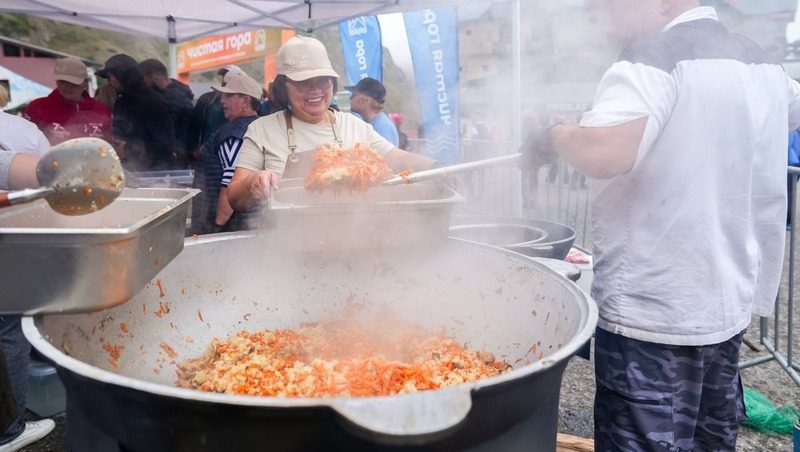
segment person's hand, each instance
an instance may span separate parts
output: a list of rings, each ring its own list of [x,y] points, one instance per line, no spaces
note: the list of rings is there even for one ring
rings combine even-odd
[[[540,127],[532,129],[519,151],[522,155],[519,165],[520,169],[527,170],[535,170],[546,164],[552,164],[556,162],[558,156],[552,144],[552,130],[557,124],[549,127]]]
[[[250,193],[252,198],[261,201],[265,200],[269,198],[272,190],[278,188],[278,176],[274,172],[267,170],[262,170],[253,173],[251,176],[250,187]]]

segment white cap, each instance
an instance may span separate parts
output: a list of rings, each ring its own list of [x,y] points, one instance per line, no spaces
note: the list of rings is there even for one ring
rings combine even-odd
[[[219,92],[233,94],[243,94],[260,100],[263,96],[263,86],[243,72],[232,70],[225,74],[223,80],[224,86],[214,87],[211,88]]]
[[[339,78],[339,76],[333,69],[324,45],[316,39],[302,36],[295,36],[286,41],[278,51],[277,60],[277,74],[284,75],[291,80],[298,82],[317,77],[325,76]]]

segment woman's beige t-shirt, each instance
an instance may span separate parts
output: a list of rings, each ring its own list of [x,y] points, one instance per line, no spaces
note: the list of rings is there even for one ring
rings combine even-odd
[[[253,121],[248,127],[236,166],[255,171],[267,169],[282,175],[290,153],[288,143],[287,128],[284,113],[281,111]],[[349,113],[334,112],[336,120],[335,126],[338,136],[342,141],[343,148],[349,148],[358,143],[366,143],[383,156],[395,147],[376,132],[371,125]],[[296,152],[313,151],[318,145],[336,143],[331,124],[310,124],[293,117],[292,121],[297,147]]]

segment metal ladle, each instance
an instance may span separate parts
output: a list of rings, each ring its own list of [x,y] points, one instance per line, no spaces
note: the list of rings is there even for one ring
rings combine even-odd
[[[383,185],[394,185],[421,181],[438,178],[449,175],[503,164],[515,162],[521,157],[521,152],[507,155],[446,166],[433,169],[416,172],[404,177],[400,176],[395,176],[381,183]]]
[[[68,140],[55,146],[38,161],[36,172],[39,188],[0,193],[0,208],[33,201],[41,198],[45,199],[53,210],[64,215],[84,215],[104,208],[119,196],[124,186],[125,178],[119,158],[111,145],[102,139],[85,137]]]

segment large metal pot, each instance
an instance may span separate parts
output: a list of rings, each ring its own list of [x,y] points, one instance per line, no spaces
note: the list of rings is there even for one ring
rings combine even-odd
[[[185,250],[144,291],[122,306],[92,314],[38,316],[22,320],[24,332],[35,348],[55,363],[68,393],[68,438],[90,433],[104,437],[81,447],[86,450],[172,451],[263,450],[497,450],[498,438],[512,449],[555,450],[560,381],[568,359],[590,338],[598,318],[595,304],[571,282],[521,255],[502,249],[449,241],[434,249],[395,250],[369,254],[303,255],[280,252],[280,236],[238,234],[187,240]],[[474,348],[487,350],[516,365],[514,370],[500,376],[451,388],[390,397],[306,399],[235,396],[175,388],[174,361],[200,355],[212,338],[245,329],[295,328],[304,322],[370,315],[388,309],[402,319],[452,336]]]

